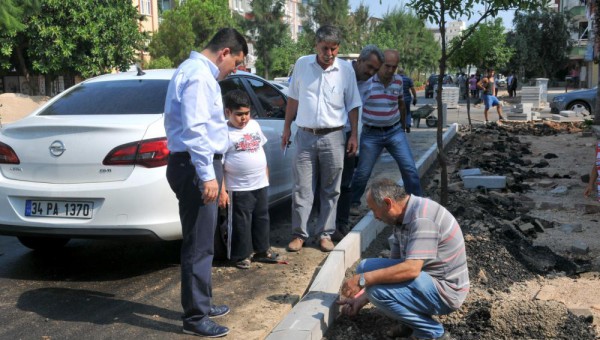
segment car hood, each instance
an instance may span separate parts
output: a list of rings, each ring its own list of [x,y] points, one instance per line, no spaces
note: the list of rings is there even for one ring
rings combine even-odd
[[[152,125],[162,124],[162,114],[137,115],[57,116],[30,116],[11,124],[5,125],[0,131],[0,141],[10,146],[19,158],[21,164],[0,164],[0,172],[8,179],[43,183],[64,184],[117,181],[126,180],[134,169],[134,165],[116,166],[106,166],[102,164],[104,159],[111,150],[121,145],[142,140]],[[59,156],[57,152],[53,154],[49,148],[59,145],[65,150]],[[164,138],[164,127],[161,134]],[[149,136],[152,138],[161,136]]]

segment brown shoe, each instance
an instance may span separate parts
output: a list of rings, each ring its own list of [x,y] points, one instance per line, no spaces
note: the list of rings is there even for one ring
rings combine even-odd
[[[294,237],[294,238],[288,245],[287,250],[290,252],[297,252],[301,250],[305,241],[302,238],[298,237]]]
[[[322,252],[330,252],[334,249],[334,245],[330,238],[321,238],[320,243],[320,248]]]

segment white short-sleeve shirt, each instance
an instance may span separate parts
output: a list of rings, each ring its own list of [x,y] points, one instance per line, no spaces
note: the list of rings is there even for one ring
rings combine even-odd
[[[313,54],[298,59],[295,65],[293,74],[289,89],[288,96],[299,101],[296,119],[296,124],[301,127],[314,128],[332,128],[344,126],[348,119],[348,111],[361,106],[361,99],[357,87],[355,73],[350,63],[337,57],[331,66],[324,70],[317,62],[317,56]]]

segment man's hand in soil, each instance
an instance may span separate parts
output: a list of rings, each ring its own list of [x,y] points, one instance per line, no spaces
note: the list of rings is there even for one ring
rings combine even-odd
[[[347,280],[343,283],[342,290],[342,295],[347,298],[354,297],[361,291],[361,289],[358,283],[359,283],[359,275],[354,275],[353,277]]]
[[[369,302],[366,293],[365,295],[363,291],[358,297],[352,298],[342,298],[335,302],[339,305],[343,306],[341,309],[341,313],[348,316],[352,317],[357,315],[361,308],[365,306]]]

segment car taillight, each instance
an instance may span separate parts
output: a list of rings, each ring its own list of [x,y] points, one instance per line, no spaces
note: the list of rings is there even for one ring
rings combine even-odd
[[[1,142],[0,143],[0,164],[20,164],[20,161],[18,157],[12,148],[8,145]]]
[[[138,165],[150,168],[158,167],[167,165],[169,152],[166,138],[158,138],[121,145],[115,148],[106,156],[103,162],[104,165]]]

